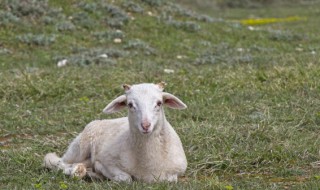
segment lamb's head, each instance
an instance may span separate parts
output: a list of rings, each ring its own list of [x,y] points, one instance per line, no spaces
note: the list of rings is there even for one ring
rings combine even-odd
[[[124,91],[125,89],[125,94],[120,96],[115,99],[109,104],[106,107],[103,111],[105,113],[113,113],[118,111],[126,107],[128,108],[128,115],[130,126],[134,130],[138,131],[143,134],[151,134],[158,127],[162,125],[165,119],[163,108],[165,106],[175,109],[183,109],[187,107],[183,102],[173,95],[169,93],[163,92],[165,84],[166,83],[162,82],[158,84],[151,84],[147,83],[134,85],[123,85]]]

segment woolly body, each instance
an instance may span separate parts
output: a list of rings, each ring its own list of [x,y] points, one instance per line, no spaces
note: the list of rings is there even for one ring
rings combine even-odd
[[[179,137],[165,117],[162,104],[177,109],[182,109],[186,107],[182,102],[171,94],[162,92],[161,85],[149,84],[139,84],[141,85],[125,86],[126,94],[117,98],[108,105],[103,112],[110,113],[116,112],[130,104],[128,113],[128,117],[106,120],[99,120],[93,121],[86,126],[82,133],[79,134],[70,145],[66,153],[60,159],[56,154],[52,153],[47,154],[45,158],[45,166],[49,168],[58,168],[63,170],[67,174],[82,177],[86,175],[101,178],[105,177],[117,181],[125,181],[129,182],[135,180],[146,182],[167,181],[177,181],[178,176],[184,173],[187,166],[187,162],[183,148]]]

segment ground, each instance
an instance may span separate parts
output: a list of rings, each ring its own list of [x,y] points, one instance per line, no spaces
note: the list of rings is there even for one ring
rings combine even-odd
[[[0,189],[215,189],[320,189],[320,170],[311,165],[320,159],[320,126],[320,57],[320,31],[319,24],[320,4],[315,2],[288,4],[269,4],[252,7],[214,7],[210,8],[196,7],[189,2],[181,5],[159,0],[125,1],[97,1],[91,0],[75,1],[27,0],[22,2],[5,0],[0,2],[0,182]],[[125,83],[156,82],[167,82],[166,91],[176,95],[188,105],[188,109],[180,111],[166,109],[167,117],[181,138],[189,163],[187,171],[177,184],[162,183],[150,185],[136,182],[129,184],[73,179],[57,171],[48,171],[42,167],[43,156],[49,152],[63,154],[71,140],[92,120],[125,116],[126,112],[105,116],[101,110],[112,100],[123,92],[121,85]]]

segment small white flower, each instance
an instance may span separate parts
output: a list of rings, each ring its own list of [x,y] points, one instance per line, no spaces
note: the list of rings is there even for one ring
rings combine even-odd
[[[238,53],[239,52],[243,52],[245,50],[242,48],[237,48]]]
[[[297,51],[302,52],[303,50],[303,48],[298,47],[294,49]]]
[[[255,30],[255,28],[251,26],[248,26],[248,30],[253,31]]]
[[[102,54],[100,55],[99,56],[99,57],[104,58],[108,58],[108,55],[106,54]]]
[[[153,13],[150,11],[147,12],[147,13],[149,16],[153,16]]]
[[[170,69],[164,69],[164,72],[168,74],[171,74],[175,72],[174,70]]]
[[[29,115],[33,114],[32,113],[30,110],[26,110],[26,114]]]
[[[183,59],[187,58],[187,56],[183,55],[177,55],[176,58],[179,59]]]
[[[314,55],[317,53],[315,51],[311,51],[311,54]]]
[[[59,61],[57,64],[58,67],[63,67],[67,65],[67,59],[62,59],[64,60]]]
[[[115,38],[113,41],[115,42],[113,43],[121,43],[123,41],[119,38]]]

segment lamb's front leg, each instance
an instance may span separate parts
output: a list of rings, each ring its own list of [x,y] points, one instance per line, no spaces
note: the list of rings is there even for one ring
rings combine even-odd
[[[94,164],[94,165],[96,172],[102,173],[103,175],[111,180],[112,180],[120,182],[126,182],[130,183],[132,180],[132,179],[131,175],[123,171],[117,167],[113,165],[103,165],[101,162],[97,161]]]

